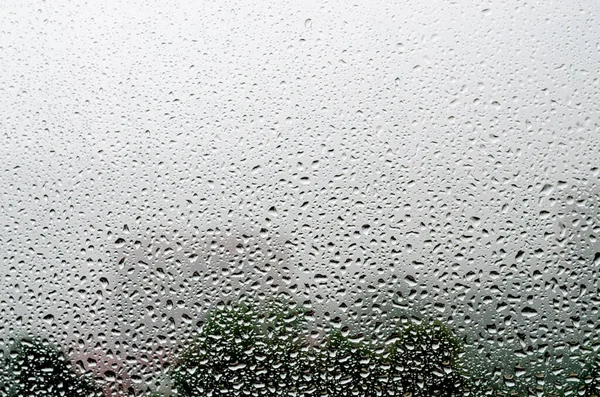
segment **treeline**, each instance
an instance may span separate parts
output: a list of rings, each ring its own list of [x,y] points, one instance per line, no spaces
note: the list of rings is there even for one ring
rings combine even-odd
[[[58,348],[41,339],[23,338],[14,344],[9,351],[0,370],[0,395],[10,397],[83,397],[102,396],[102,389],[93,379],[79,374],[75,371],[71,363]]]
[[[306,325],[306,310],[292,302],[283,300],[249,301],[220,306],[214,311],[205,324],[196,343],[188,348],[181,356],[179,363],[171,370],[174,384],[180,396],[251,395],[278,396],[377,396],[381,395],[444,396],[463,396],[473,385],[461,366],[462,344],[449,328],[439,322],[406,322],[384,344],[378,345],[363,335],[351,335],[346,328],[335,328],[327,335],[311,334]]]
[[[330,397],[365,396],[453,397],[458,396],[600,396],[600,372],[595,357],[564,387],[531,388],[520,386],[513,380],[499,384],[476,374],[466,361],[462,341],[448,326],[440,322],[410,317],[400,318],[391,327],[390,335],[384,340],[372,340],[366,335],[354,335],[343,325],[335,324],[326,334],[309,329],[307,319],[311,319],[311,311],[284,297],[276,299],[255,300],[247,298],[231,303],[220,303],[207,318],[194,342],[187,346],[169,370],[172,389],[151,394],[190,397],[231,396],[326,396]],[[13,345],[4,361],[1,394],[11,397],[28,396],[102,396],[102,390],[97,382],[76,372],[71,364],[58,349],[43,341],[34,339],[22,339]],[[484,368],[476,373],[486,373]]]

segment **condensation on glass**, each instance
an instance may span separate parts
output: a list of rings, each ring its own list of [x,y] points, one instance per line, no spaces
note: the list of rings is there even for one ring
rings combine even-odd
[[[16,396],[593,396],[599,392],[600,122],[599,115],[600,5],[592,1],[418,2],[365,1],[351,2],[16,1],[0,4],[0,395]]]

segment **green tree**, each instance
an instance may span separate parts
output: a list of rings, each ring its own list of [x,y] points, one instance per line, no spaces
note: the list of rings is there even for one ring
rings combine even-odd
[[[48,342],[37,339],[23,338],[12,347],[4,363],[6,394],[10,397],[36,396],[41,397],[73,397],[102,396],[101,389],[91,380],[76,373],[73,367],[60,350],[52,346]]]
[[[463,344],[450,328],[437,321],[430,322],[420,321],[400,324],[393,335],[384,343],[379,343],[362,335],[351,337],[348,332],[334,331],[319,349],[318,360],[319,366],[312,368],[316,373],[318,395],[337,396],[348,396],[357,395],[366,397],[383,395],[404,396],[443,396],[448,397],[468,395],[484,395],[478,393],[484,389],[482,382],[471,382],[460,357],[464,349]]]
[[[318,366],[312,367],[313,375],[316,381],[314,386],[320,392],[316,395],[339,396],[350,396],[354,395],[368,397],[380,395],[386,388],[385,378],[386,366],[381,353],[371,345],[365,342],[362,335],[352,337],[336,329],[316,352]]]
[[[314,345],[306,343],[308,335],[303,318],[305,312],[298,306],[288,301],[274,300],[265,301],[246,300],[230,304],[222,304],[209,316],[196,342],[182,354],[171,374],[179,396],[229,396],[322,396],[335,397],[358,396],[424,396],[431,397],[480,396],[487,386],[485,381],[471,379],[461,358],[464,348],[462,342],[449,327],[438,321],[406,321],[399,324],[394,333],[384,344],[363,335],[351,336],[347,328],[332,331],[329,336]]]
[[[285,299],[262,301],[248,299],[232,304],[224,304],[217,308],[210,316],[203,327],[196,343],[184,352],[174,370],[172,375],[178,394],[182,396],[215,396],[225,394],[234,396],[241,395],[276,396],[286,395],[290,392],[303,388],[303,368],[309,361],[305,359],[306,349],[302,348],[307,335],[303,330],[303,311],[296,305]]]
[[[461,355],[464,349],[460,340],[449,327],[438,321],[429,322],[423,321],[410,321],[401,325],[394,336],[390,340],[386,361],[389,367],[388,377],[390,386],[402,395],[421,396],[443,396],[447,397],[462,396],[466,385],[465,380],[467,376],[460,360]]]
[[[595,354],[589,356],[578,374],[571,377],[577,379],[574,385],[566,388],[568,390],[573,392],[569,394],[585,397],[600,397],[600,362],[597,356]]]

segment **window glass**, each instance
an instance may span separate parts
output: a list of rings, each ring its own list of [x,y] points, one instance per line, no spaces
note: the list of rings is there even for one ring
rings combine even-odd
[[[0,396],[592,396],[600,394],[600,241],[600,136],[598,68],[600,64],[600,4],[593,1],[302,1],[60,1],[4,0],[0,8]]]

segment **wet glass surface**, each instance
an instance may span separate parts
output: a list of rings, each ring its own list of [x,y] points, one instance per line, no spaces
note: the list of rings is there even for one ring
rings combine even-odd
[[[600,5],[592,1],[558,2],[343,2],[11,1],[0,4],[0,352],[0,396],[593,396],[599,394],[600,140],[599,121]]]

